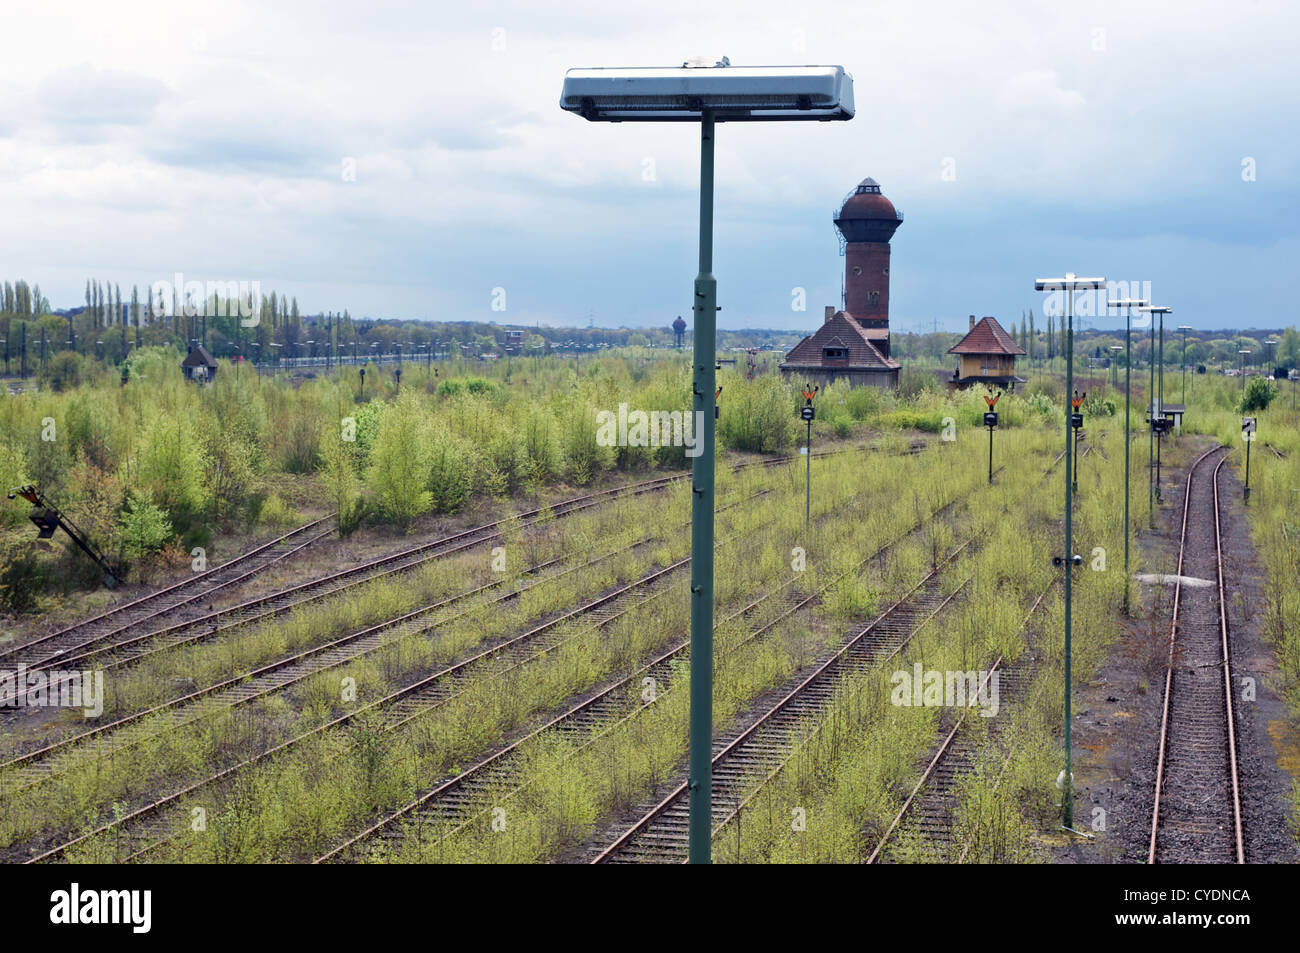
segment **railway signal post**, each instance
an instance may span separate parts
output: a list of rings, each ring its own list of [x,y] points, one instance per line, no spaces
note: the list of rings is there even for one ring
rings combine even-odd
[[[815,417],[815,409],[813,401],[819,389],[817,386],[806,385],[802,392],[806,402],[801,409],[801,418],[807,423],[807,440],[805,450],[807,460],[806,477],[806,521],[805,525],[806,533],[810,528],[811,468],[811,430],[813,421]]]
[[[1073,468],[1070,456],[1073,426],[1072,414],[1066,425],[1065,523],[1064,632],[1063,686],[1064,700],[1064,770],[1062,774],[1063,799],[1062,804],[1063,827],[1073,830],[1073,802],[1071,708],[1072,682],[1071,632],[1072,620],[1072,585],[1073,547],[1072,538]],[[1035,289],[1053,295],[1061,295],[1066,326],[1066,393],[1073,393],[1073,311],[1074,295],[1077,290],[1095,290],[1106,289],[1105,278],[1078,278],[1071,272],[1060,278],[1035,280]]]
[[[1073,483],[1073,491],[1077,493],[1078,487],[1077,479],[1078,473],[1078,447],[1083,426],[1083,415],[1080,409],[1083,402],[1086,398],[1086,392],[1081,395],[1076,389],[1071,399],[1072,412],[1070,416],[1070,425],[1073,435],[1072,445],[1073,461],[1072,475]]]
[[[707,412],[710,395],[716,395],[716,281],[712,269],[715,125],[724,122],[782,121],[844,121],[854,118],[853,78],[840,66],[733,67],[725,56],[712,66],[687,62],[680,67],[571,69],[565,74],[560,107],[592,122],[697,122],[700,126],[699,266],[694,288],[693,410],[702,427],[696,438],[701,450],[692,462],[691,620],[690,625],[689,860],[693,863],[711,863],[712,827],[713,563],[714,554],[715,416]]]
[[[1242,438],[1246,445],[1245,479],[1244,488],[1244,502],[1248,504],[1250,489],[1249,483],[1250,473],[1250,448],[1255,439],[1257,423],[1255,417],[1243,417],[1242,426]]]
[[[990,395],[984,397],[989,410],[984,415],[984,425],[989,429],[989,449],[988,480],[991,485],[993,481],[993,433],[998,424],[998,415],[994,408],[1002,392],[993,395],[990,391]]]

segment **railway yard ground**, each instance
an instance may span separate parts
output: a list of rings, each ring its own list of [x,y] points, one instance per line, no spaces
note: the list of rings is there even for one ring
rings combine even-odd
[[[1060,833],[1042,838],[1055,863],[1142,863],[1148,859],[1165,673],[1173,591],[1173,581],[1148,577],[1174,574],[1178,555],[1181,512],[1189,465],[1215,444],[1204,437],[1187,437],[1166,455],[1155,529],[1147,527],[1147,496],[1132,499],[1141,563],[1158,568],[1134,584],[1134,615],[1115,619],[1122,635],[1096,677],[1076,686],[1075,768],[1080,824],[1092,838],[1075,837]],[[1251,533],[1239,477],[1227,467],[1220,476],[1224,579],[1238,703],[1235,708],[1246,855],[1252,861],[1291,863],[1300,861],[1294,817],[1296,784],[1300,783],[1300,732],[1286,705],[1276,654],[1264,633],[1265,577]],[[1189,539],[1189,545],[1208,548],[1213,542],[1207,532]],[[1133,448],[1145,466],[1145,445]]]
[[[801,458],[729,454],[719,492],[714,775],[714,857],[717,862],[990,863],[1296,862],[1296,726],[1264,617],[1268,586],[1230,454],[1204,435],[1168,441],[1153,529],[1147,527],[1143,445],[1134,435],[1132,614],[1122,609],[1122,434],[1111,425],[1092,434],[1079,455],[1076,550],[1109,563],[1076,570],[1075,834],[1061,829],[1052,775],[1059,761],[1061,576],[1052,570],[1065,456],[1051,427],[1004,433],[991,486],[979,460],[922,432],[844,442],[817,452],[812,522],[803,527]],[[680,862],[685,859],[684,604],[689,481],[682,471],[649,471],[579,488],[557,485],[508,504],[479,500],[452,517],[425,517],[404,534],[365,531],[338,541],[330,514],[301,508],[301,523],[277,537],[227,541],[204,572],[92,598],[54,618],[27,619],[0,644],[0,662],[46,672],[99,667],[108,677],[104,717],[84,720],[66,709],[5,709],[0,718],[0,857],[9,862]],[[963,670],[995,693],[992,713],[967,703],[902,708],[889,685],[911,670]]]

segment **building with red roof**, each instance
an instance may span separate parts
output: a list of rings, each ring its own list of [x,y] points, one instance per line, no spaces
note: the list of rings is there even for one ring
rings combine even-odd
[[[970,329],[965,337],[947,352],[959,356],[958,366],[949,382],[950,389],[962,389],[981,384],[1014,390],[1015,385],[1026,381],[1015,374],[1015,358],[1026,353],[992,316],[985,316],[978,321],[970,314]]]
[[[805,382],[825,386],[836,380],[848,380],[851,384],[896,388],[900,364],[891,358],[888,316],[890,241],[903,220],[902,214],[882,193],[879,183],[867,177],[846,197],[832,219],[841,237],[841,252],[846,256],[844,310],[827,306],[823,325],[794,347],[780,366],[782,373]]]

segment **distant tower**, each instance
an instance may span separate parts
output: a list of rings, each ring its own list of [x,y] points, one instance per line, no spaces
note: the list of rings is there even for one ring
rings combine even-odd
[[[846,258],[845,275],[844,309],[869,335],[879,351],[889,358],[889,286],[890,240],[904,217],[881,192],[880,184],[868,176],[846,198],[833,221],[841,235]]]
[[[675,344],[678,349],[682,349],[684,338],[684,334],[687,324],[679,315],[671,326],[675,334]]]

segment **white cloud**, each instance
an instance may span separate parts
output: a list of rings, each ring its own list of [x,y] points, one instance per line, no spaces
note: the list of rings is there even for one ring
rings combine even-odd
[[[0,252],[13,274],[40,281],[55,302],[79,300],[84,271],[158,274],[202,267],[281,280],[308,307],[416,314],[424,301],[477,303],[488,281],[527,284],[529,307],[557,322],[587,313],[561,269],[581,261],[590,295],[620,304],[595,309],[641,321],[679,310],[692,265],[698,172],[697,131],[688,126],[591,125],[558,110],[563,69],[577,65],[674,63],[705,49],[737,62],[841,62],[855,74],[859,115],[852,123],[721,127],[718,140],[718,254],[731,300],[723,320],[780,313],[761,289],[777,274],[808,287],[839,287],[830,212],[849,188],[870,173],[909,216],[896,242],[896,272],[935,292],[894,298],[899,311],[967,310],[943,274],[963,271],[964,235],[1035,234],[1034,250],[1066,247],[1085,214],[1121,239],[1170,227],[1187,238],[1192,257],[1161,266],[1195,275],[1225,223],[1167,214],[1213,196],[1267,234],[1295,213],[1296,133],[1284,122],[1300,90],[1293,64],[1300,13],[1275,1],[1229,10],[1204,2],[1172,13],[1161,3],[1070,5],[1048,16],[1027,0],[989,11],[960,4],[870,6],[847,0],[792,7],[776,0],[702,7],[684,0],[649,5],[489,3],[448,12],[442,4],[294,0],[271,7],[243,0],[141,1],[129,7],[51,0],[17,7],[6,24],[9,37],[59,37],[57,42],[8,44],[0,69],[0,201],[16,227],[0,233]],[[1256,158],[1260,180],[1242,192],[1240,157]],[[1011,253],[992,279],[1020,293]],[[345,156],[356,160],[356,182],[340,176]],[[721,245],[743,239],[744,257]],[[357,298],[338,300],[351,281]]]

